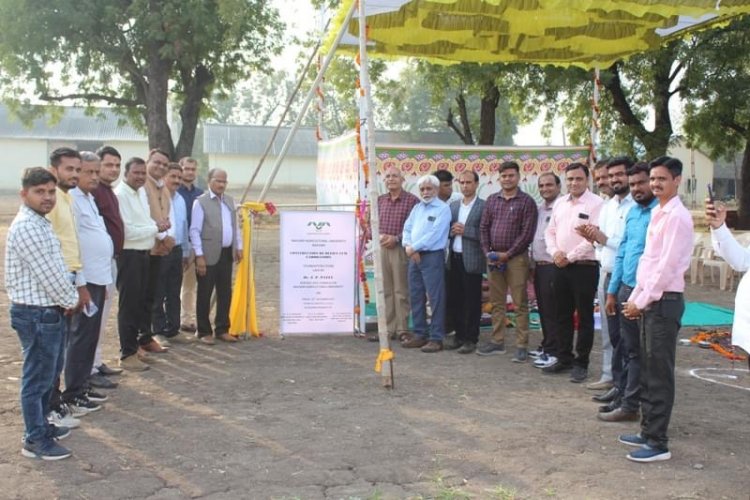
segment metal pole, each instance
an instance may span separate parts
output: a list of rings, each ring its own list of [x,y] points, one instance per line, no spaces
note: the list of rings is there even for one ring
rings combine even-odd
[[[265,197],[277,174],[281,164],[291,144],[293,138],[300,125],[300,124],[306,113],[310,103],[316,92],[316,88],[319,84],[332,60],[336,50],[340,43],[352,18],[357,5],[354,1],[333,44],[330,51],[327,55],[306,97],[299,114],[290,130],[288,135],[276,160],[272,171],[258,199],[258,203],[264,201]]]

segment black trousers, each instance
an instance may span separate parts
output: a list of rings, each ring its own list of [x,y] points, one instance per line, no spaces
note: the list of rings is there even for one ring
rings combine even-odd
[[[614,350],[613,359],[613,375],[615,384],[620,390],[621,407],[624,411],[633,412],[639,410],[641,389],[640,382],[640,335],[641,329],[639,320],[631,320],[622,316],[620,304],[627,302],[632,292],[633,288],[622,283],[617,296],[620,331],[620,340]],[[616,359],[619,359],[621,368],[619,374],[615,373]]]
[[[151,320],[153,333],[171,337],[179,334],[181,309],[182,265],[182,249],[181,245],[176,245],[168,255],[161,258],[158,271],[158,278],[155,285],[154,299],[152,307],[152,316]]]
[[[646,439],[649,446],[660,449],[667,449],[668,441],[667,433],[675,397],[675,378],[674,373],[675,365],[676,343],[685,306],[682,293],[665,292],[662,299],[651,304],[643,314],[643,326],[641,334],[641,405],[642,409],[641,434]]]
[[[196,311],[198,337],[210,336],[213,332],[217,335],[228,333],[229,329],[229,311],[231,300],[233,253],[232,247],[222,248],[220,259],[215,265],[207,267],[205,276],[197,276],[197,290]],[[212,329],[210,319],[211,296],[215,289],[216,296],[216,309],[214,321],[214,329]]]
[[[70,330],[67,337],[64,372],[65,384],[65,390],[62,395],[63,401],[68,402],[84,393],[88,386],[87,382],[93,366],[97,344],[99,339],[103,308],[106,290],[106,286],[88,283],[86,286],[93,302],[98,309],[96,313],[90,317],[80,312],[72,318]]]
[[[124,249],[117,258],[118,272],[116,285],[118,290],[118,326],[121,349],[121,359],[137,353],[139,343],[145,344],[151,341],[150,322],[151,315],[147,303],[147,298],[149,282],[150,255],[148,250],[134,250]]]
[[[558,326],[556,322],[556,299],[552,284],[553,279],[556,267],[554,264],[541,264],[537,263],[535,267],[534,276],[534,287],[537,300],[537,304],[543,336],[541,346],[543,351],[548,355],[557,356],[558,352],[557,342],[558,332],[557,334]]]
[[[450,300],[447,301],[446,326],[450,321],[456,332],[456,342],[461,345],[468,342],[478,343],[481,314],[482,274],[467,273],[464,266],[462,254],[451,252],[451,267],[448,274],[448,287]]]
[[[584,368],[588,368],[591,349],[593,345],[594,333],[594,300],[598,286],[599,274],[599,266],[572,263],[562,268],[555,267],[552,284],[556,302],[558,361],[563,364],[569,365],[573,364]],[[575,344],[576,356],[573,355],[574,330],[573,317],[575,311],[578,311],[579,324],[578,329],[578,336]]]

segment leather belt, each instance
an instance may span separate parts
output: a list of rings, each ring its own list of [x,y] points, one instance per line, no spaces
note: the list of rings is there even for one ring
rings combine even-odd
[[[573,262],[570,264],[576,265],[595,266],[599,267],[599,262],[596,260],[581,260]]]
[[[554,263],[549,261],[537,261],[535,262],[537,266],[543,266],[554,265]]]
[[[660,300],[678,300],[683,298],[683,293],[681,292],[663,292],[662,296]]]

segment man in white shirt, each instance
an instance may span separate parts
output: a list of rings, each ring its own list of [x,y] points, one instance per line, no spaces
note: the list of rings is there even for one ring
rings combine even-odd
[[[447,316],[451,317],[456,330],[455,343],[445,343],[445,349],[458,349],[458,353],[463,354],[474,353],[478,341],[481,313],[482,277],[486,267],[486,260],[480,244],[480,234],[479,227],[485,202],[476,195],[479,182],[478,175],[473,171],[465,171],[459,175],[459,182],[464,199],[450,203],[451,217],[451,227],[449,235],[448,288],[451,292],[452,300],[447,303]]]
[[[91,152],[81,152],[81,168],[79,176],[78,186],[70,191],[83,271],[91,300],[72,320],[66,349],[65,378],[65,390],[62,395],[63,402],[69,404],[74,414],[83,414],[98,410],[102,397],[95,393],[93,401],[89,396],[88,379],[92,369],[99,336],[107,285],[112,282],[112,261],[114,250],[113,244],[91,193],[98,185],[98,177],[100,166],[99,156]]]
[[[117,260],[118,269],[117,280],[117,288],[119,293],[118,310],[118,327],[121,347],[120,366],[126,370],[143,371],[150,367],[140,360],[149,361],[148,355],[139,349],[139,345],[146,345],[154,341],[151,335],[150,321],[151,317],[146,301],[149,273],[150,250],[154,245],[154,239],[159,231],[156,223],[151,217],[145,191],[143,187],[146,181],[146,165],[143,159],[135,157],[128,160],[125,165],[125,178],[114,190],[117,195],[125,232],[123,249]]]
[[[594,244],[597,259],[600,263],[600,276],[597,294],[600,307],[602,348],[602,373],[599,381],[590,384],[586,387],[591,390],[604,390],[608,392],[599,396],[595,396],[595,402],[609,402],[616,398],[616,391],[609,392],[613,388],[613,370],[616,376],[623,365],[621,360],[613,360],[613,352],[619,341],[619,312],[613,316],[607,316],[604,311],[606,294],[614,267],[614,261],[625,231],[625,221],[629,210],[635,203],[629,192],[627,170],[633,165],[633,161],[627,157],[612,158],[607,166],[611,196],[605,203],[600,214],[599,227],[591,224],[585,224],[578,227],[579,233]]]
[[[211,169],[208,174],[208,190],[196,200],[192,208],[190,235],[190,242],[195,252],[195,262],[197,277],[197,302],[196,306],[198,337],[205,344],[214,345],[214,336],[225,342],[236,342],[237,338],[229,334],[229,310],[231,302],[233,262],[239,262],[242,257],[242,242],[236,216],[236,208],[233,199],[225,193],[227,185],[227,173],[220,169]],[[211,296],[216,291],[216,310],[213,328],[209,319]]]

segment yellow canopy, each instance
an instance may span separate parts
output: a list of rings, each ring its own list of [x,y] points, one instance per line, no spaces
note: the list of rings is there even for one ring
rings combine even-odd
[[[365,0],[368,29],[368,53],[376,57],[415,57],[439,63],[470,62],[486,63],[503,62],[521,62],[603,68],[624,57],[659,46],[665,39],[726,21],[735,16],[750,13],[750,1],[744,0],[408,0]],[[354,0],[343,0],[327,40],[329,49]],[[348,34],[342,41],[343,50],[355,50],[359,23],[355,16],[347,28]]]

